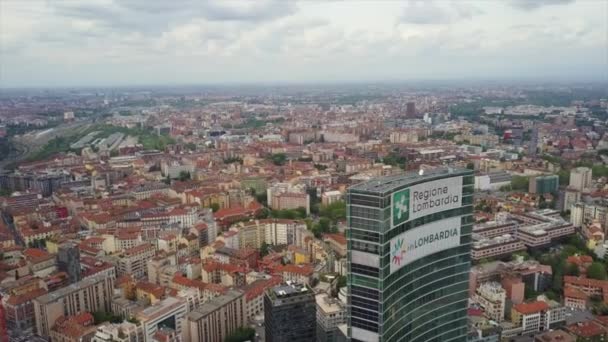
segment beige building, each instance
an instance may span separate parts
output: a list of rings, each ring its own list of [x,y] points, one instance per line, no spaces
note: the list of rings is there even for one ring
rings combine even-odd
[[[107,322],[98,326],[96,332],[91,341],[92,342],[144,342],[143,330],[141,325],[137,325],[126,321],[118,324],[114,324]]]
[[[155,247],[149,244],[144,244],[128,249],[118,255],[117,270],[117,275],[120,276],[126,274],[128,274],[137,279],[142,279],[146,277],[147,271],[147,261],[154,257],[155,253]]]
[[[34,310],[36,323],[37,333],[43,336],[48,336],[57,319],[62,316],[72,316],[80,313],[87,312],[104,311],[111,312],[111,301],[113,290],[114,278],[102,275],[95,277],[91,277],[66,287],[34,299]]]
[[[494,282],[488,282],[480,285],[475,292],[474,299],[484,310],[487,317],[499,323],[503,321],[505,312],[506,292],[502,287],[500,283]]]
[[[237,290],[230,290],[224,295],[214,298],[207,302],[197,309],[187,315],[187,327],[189,335],[186,336],[186,340],[194,341],[221,342],[238,328],[246,325],[246,306],[244,293]]]
[[[571,170],[570,173],[569,187],[577,190],[582,191],[587,188],[591,187],[592,177],[592,169],[585,167],[578,167]]]

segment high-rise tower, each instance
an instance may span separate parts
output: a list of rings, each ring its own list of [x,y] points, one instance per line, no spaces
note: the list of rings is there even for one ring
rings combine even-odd
[[[472,212],[474,177],[471,170],[444,168],[430,171],[375,179],[351,187],[348,191],[348,310],[348,330],[352,341],[378,342],[409,341],[413,342],[444,341],[466,341],[467,327],[467,308],[471,234],[473,221]]]

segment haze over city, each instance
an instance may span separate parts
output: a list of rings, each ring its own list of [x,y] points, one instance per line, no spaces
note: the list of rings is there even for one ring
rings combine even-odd
[[[123,0],[53,1],[5,1],[0,2],[0,87],[162,85],[248,83],[443,80],[552,80],[602,81],[607,77],[607,2],[598,0],[410,1],[205,1]]]
[[[342,1],[0,0],[0,342],[608,342],[608,0]]]

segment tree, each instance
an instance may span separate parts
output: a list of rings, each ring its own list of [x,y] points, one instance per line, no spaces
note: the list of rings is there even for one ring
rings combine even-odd
[[[520,176],[513,176],[511,183],[511,185],[513,190],[524,191],[528,191],[529,181],[528,177]]]
[[[191,151],[195,151],[197,146],[195,145],[197,144],[190,142],[192,143],[189,143],[185,144],[185,148]]]
[[[225,342],[238,342],[253,341],[255,337],[255,329],[254,329],[250,327],[239,327],[230,335],[226,337]]]
[[[263,257],[269,254],[269,246],[266,242],[262,242],[262,244],[260,248],[260,257]]]
[[[190,172],[186,171],[181,171],[179,175],[179,180],[182,181],[190,180],[191,179],[191,175]]]
[[[279,166],[284,165],[287,159],[287,156],[283,153],[276,153],[278,154],[273,154],[270,159],[275,165]]]
[[[587,272],[587,277],[593,279],[604,280],[608,279],[608,276],[605,267],[602,263],[598,262],[594,262],[588,267]]]
[[[257,213],[255,217],[257,219],[265,219],[269,217],[270,213],[269,209],[264,207],[264,208]]]
[[[579,268],[576,264],[571,263],[567,263],[564,271],[565,275],[570,276],[578,276],[580,275]]]
[[[217,203],[212,203],[210,204],[210,208],[211,208],[213,212],[217,212],[220,208],[219,204]]]

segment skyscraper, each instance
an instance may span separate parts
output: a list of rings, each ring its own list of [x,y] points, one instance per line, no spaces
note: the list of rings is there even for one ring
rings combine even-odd
[[[79,248],[76,244],[69,242],[60,245],[58,249],[58,267],[60,271],[67,272],[70,283],[80,282],[81,278],[80,259]]]
[[[315,295],[312,289],[304,284],[297,284],[289,282],[286,284],[277,286],[267,291],[264,298],[265,332],[267,342],[308,342],[316,340],[316,304]]]
[[[465,341],[467,332],[468,273],[470,268],[470,249],[472,225],[472,209],[474,178],[471,170],[442,168],[430,171],[375,179],[351,187],[348,191],[348,259],[349,263],[348,292],[348,332],[353,341],[378,342],[407,341],[416,342],[439,341]]]

